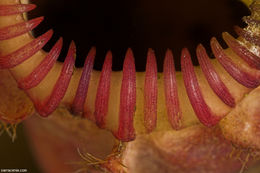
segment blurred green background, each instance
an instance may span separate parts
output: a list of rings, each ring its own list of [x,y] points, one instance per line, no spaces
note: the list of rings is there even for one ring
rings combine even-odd
[[[25,130],[22,124],[19,124],[17,128],[17,137],[16,139],[13,143],[12,140],[5,131],[0,137],[0,171],[1,173],[1,169],[27,169],[29,173],[41,173],[36,160],[34,160],[33,152],[30,149],[29,141],[27,137],[26,138]]]

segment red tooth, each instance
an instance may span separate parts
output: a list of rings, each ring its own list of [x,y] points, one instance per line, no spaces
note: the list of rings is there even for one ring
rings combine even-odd
[[[211,40],[211,47],[214,54],[217,59],[220,63],[231,76],[238,82],[248,88],[256,88],[260,83],[260,79],[259,79],[256,77],[247,72],[243,71],[238,65],[234,64],[232,60],[226,55],[223,49],[215,38],[213,37]]]
[[[132,50],[129,48],[127,51],[123,67],[123,77],[122,81],[120,97],[120,101],[119,124],[118,130],[119,131],[115,132],[115,136],[120,140],[126,142],[131,141],[135,139],[135,132],[133,124],[133,121],[136,103],[136,83],[135,68],[135,64]]]
[[[68,87],[71,77],[73,73],[75,61],[76,51],[76,47],[74,42],[72,41],[70,45],[68,53],[62,68],[62,70],[58,79],[53,89],[51,94],[43,104],[38,104],[36,103],[35,107],[37,108],[38,112],[41,116],[46,117],[50,115],[58,106],[60,102],[64,96]]]
[[[107,115],[108,109],[109,99],[110,85],[110,81],[112,69],[112,55],[111,51],[109,51],[106,56],[105,62],[104,62],[100,78],[97,92],[95,104],[95,111],[94,116],[95,114],[96,124],[101,128],[105,128],[105,119]]]
[[[186,48],[182,50],[181,62],[181,66],[183,74],[183,78],[187,93],[190,100],[190,102],[197,116],[201,123],[208,127],[214,126],[215,125],[220,121],[221,117],[219,117],[213,114],[203,98],[196,76],[192,63],[189,51]]]
[[[234,26],[234,29],[237,34],[242,37],[246,40],[250,42],[259,46],[260,46],[260,38],[258,36],[254,35],[251,33],[237,26]]]
[[[0,29],[0,40],[6,40],[23,34],[28,32],[32,30],[36,27],[43,21],[44,17],[40,17],[24,22],[9,26],[5,27]]]
[[[89,82],[91,77],[91,73],[93,69],[93,66],[96,53],[96,48],[92,47],[88,54],[87,58],[86,59],[82,73],[77,90],[72,106],[72,110],[75,114],[79,114],[83,112],[84,110],[84,105],[87,95],[88,88],[89,86]]]
[[[237,40],[232,37],[229,33],[225,32],[224,31],[223,36],[222,34],[223,38],[230,48],[250,66],[259,70],[260,70],[260,57],[257,56],[251,52],[245,47],[240,44]]]
[[[144,92],[144,124],[148,132],[152,132],[155,128],[156,127],[157,115],[157,89],[158,91],[157,82],[157,67],[156,58],[153,50],[149,48],[148,53],[147,60],[145,77]]]
[[[60,38],[42,62],[34,69],[32,73],[31,73],[26,77],[18,81],[18,87],[22,89],[27,90],[32,88],[36,86],[41,82],[51,69],[55,63],[60,54],[61,49],[63,44],[63,40],[64,39]]]
[[[206,51],[204,47],[200,44],[197,48],[197,56],[203,72],[209,84],[213,90],[223,102],[231,107],[234,107],[235,105],[235,101],[228,89],[222,81],[217,73],[214,68],[210,61]]]
[[[164,87],[167,111],[169,121],[173,129],[177,130],[181,128],[181,124],[182,114],[179,103],[177,88],[177,86],[174,61],[173,60],[173,55],[171,51],[167,49],[165,57],[163,70],[164,78]]]
[[[12,68],[18,65],[26,60],[32,56],[36,53],[49,41],[52,36],[53,32],[53,30],[50,30],[44,34],[31,42],[8,55],[0,57],[0,68],[4,69],[7,68]]]
[[[0,16],[6,16],[11,15],[18,14],[30,11],[34,9],[35,7],[36,9],[36,5],[32,4],[19,4],[15,5],[0,5]]]

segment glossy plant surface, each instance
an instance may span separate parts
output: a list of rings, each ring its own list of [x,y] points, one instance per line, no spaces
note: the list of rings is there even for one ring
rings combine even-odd
[[[24,120],[32,145],[45,172],[64,172],[75,169],[79,171],[94,170],[113,172],[172,172],[232,172],[243,171],[246,164],[250,165],[256,161],[259,155],[260,146],[259,133],[260,114],[259,105],[260,92],[259,47],[259,27],[260,1],[253,1],[250,6],[251,16],[244,18],[248,26],[244,28],[234,27],[240,37],[235,39],[227,33],[223,33],[223,37],[229,48],[224,49],[214,36],[210,41],[210,47],[216,59],[210,61],[203,44],[198,45],[196,53],[201,67],[193,67],[190,51],[186,47],[181,50],[181,72],[175,72],[174,63],[174,58],[170,50],[166,50],[163,68],[163,73],[158,73],[155,53],[152,49],[148,49],[147,57],[146,72],[136,72],[134,53],[130,47],[126,50],[122,73],[112,71],[112,53],[108,52],[101,72],[93,70],[96,48],[90,49],[83,68],[75,69],[76,46],[73,40],[70,44],[64,63],[55,62],[60,53],[63,42],[61,37],[48,53],[42,49],[51,38],[54,30],[50,30],[35,39],[29,31],[35,28],[43,19],[42,17],[27,21],[22,13],[34,9],[35,5],[22,5],[14,0],[3,0],[0,4],[0,8],[6,9],[0,15],[0,60],[3,103],[0,117],[3,122],[1,127],[13,137],[15,131],[10,133],[9,129],[15,129],[15,124]],[[16,111],[10,113],[9,105]],[[70,166],[63,163],[74,161]],[[39,119],[38,115],[45,119]]]

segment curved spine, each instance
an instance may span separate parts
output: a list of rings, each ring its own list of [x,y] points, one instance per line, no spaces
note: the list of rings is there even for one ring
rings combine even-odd
[[[260,83],[260,79],[242,70],[238,65],[234,64],[232,60],[226,55],[223,49],[216,39],[217,38],[213,37],[210,42],[212,50],[215,56],[220,63],[229,74],[238,82],[248,88],[256,88]]]
[[[0,29],[0,40],[5,40],[21,35],[26,33],[34,29],[35,28],[43,21],[44,17],[40,17],[24,22],[9,26],[5,27]]]
[[[181,66],[183,74],[183,78],[187,93],[191,104],[200,122],[206,126],[209,127],[216,125],[221,119],[221,117],[214,115],[206,103],[201,92],[196,76],[188,49],[184,48],[182,51],[181,60]]]
[[[155,129],[157,120],[157,97],[158,93],[157,78],[157,66],[155,54],[153,50],[151,49],[148,50],[146,69],[145,75],[144,94],[144,125],[148,133],[152,132]]]
[[[76,94],[73,101],[72,107],[72,111],[77,114],[79,114],[83,112],[84,110],[84,105],[87,95],[88,88],[89,86],[89,82],[91,77],[91,73],[93,69],[94,60],[96,53],[96,48],[93,47],[89,52],[89,53],[86,59],[82,73],[77,90]]]
[[[0,68],[5,69],[12,68],[20,64],[32,56],[36,53],[41,49],[42,49],[45,44],[49,41],[53,34],[53,30],[49,30],[49,31],[39,37],[21,48],[9,54],[10,55],[2,56],[0,58]]]
[[[62,47],[63,43],[63,39],[61,38],[60,38],[42,62],[26,77],[22,79],[21,79],[17,82],[19,88],[26,90],[30,89],[36,86],[41,82],[51,69],[54,65],[56,61],[60,54]]]
[[[168,117],[168,119],[173,129],[177,130],[180,129],[182,124],[181,125],[182,114],[179,103],[178,93],[177,88],[177,84],[175,71],[175,67],[174,63],[173,56],[172,52],[168,49],[165,56],[163,70],[164,79],[164,83],[165,99]]]
[[[99,81],[96,97],[95,104],[95,112],[94,112],[96,123],[100,128],[105,128],[105,119],[107,115],[109,102],[110,88],[110,82],[112,70],[112,55],[111,51],[109,51],[106,56],[103,66],[101,74]]]
[[[36,103],[36,108],[41,116],[46,117],[50,115],[58,106],[65,94],[67,89],[72,75],[74,70],[75,59],[76,51],[76,47],[74,42],[73,41],[70,45],[67,56],[63,65],[62,70],[58,79],[51,93],[43,103]]]
[[[135,138],[135,132],[133,124],[133,121],[136,103],[136,83],[135,68],[135,64],[132,50],[129,48],[127,51],[123,67],[123,76],[120,95],[119,119],[119,123],[117,132],[115,132],[115,136],[120,140],[125,142],[134,140]]]
[[[17,4],[15,5],[0,5],[0,16],[6,16],[18,14],[30,11],[36,8],[36,5],[34,4]]]
[[[235,101],[228,89],[222,81],[221,79],[215,70],[213,66],[210,61],[206,51],[203,45],[200,44],[197,48],[197,57],[198,59],[203,72],[209,84],[218,97],[226,104],[231,107],[234,107],[235,105]]]
[[[232,37],[229,33],[225,32],[222,35],[223,38],[229,47],[240,57],[251,67],[256,69],[260,70],[260,57],[257,56],[251,52],[245,47],[240,44],[236,39]]]

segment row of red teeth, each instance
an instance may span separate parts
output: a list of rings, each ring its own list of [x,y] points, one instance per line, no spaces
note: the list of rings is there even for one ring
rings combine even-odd
[[[119,125],[118,129],[114,134],[117,138],[123,141],[132,141],[135,137],[135,132],[133,122],[136,103],[136,78],[134,57],[131,49],[128,49],[123,66],[123,77],[121,86],[119,116]],[[181,64],[185,87],[192,106],[197,116],[201,123],[208,127],[216,125],[223,117],[215,115],[208,106],[205,101],[199,86],[188,49],[182,49]],[[148,132],[152,132],[156,128],[157,114],[157,103],[158,95],[156,58],[153,50],[149,48],[148,52],[144,88],[144,125]],[[60,75],[51,93],[44,102],[35,101],[35,106],[39,114],[45,117],[51,114],[58,106],[65,94],[72,76],[74,67],[76,48],[72,41]],[[173,129],[177,130],[181,128],[182,112],[180,108],[173,56],[171,51],[167,49],[164,62],[164,83],[165,99],[168,116],[169,121]],[[96,120],[96,124],[101,128],[105,128],[106,117],[108,112],[110,81],[112,70],[112,53],[109,51],[106,56],[99,82],[96,97],[94,115]],[[235,100],[219,76],[211,63],[204,47],[200,44],[197,48],[197,56],[203,72],[209,84],[218,97],[226,104],[231,107],[235,106]],[[241,84],[249,88],[256,88],[260,83],[260,77],[254,75],[235,64],[226,54],[216,39],[212,37],[211,44],[212,50],[215,56],[220,63],[233,78]],[[19,87],[22,89],[27,90],[36,86],[42,81],[54,65],[60,53],[62,46],[62,38],[60,38],[43,61],[26,77],[18,81]],[[0,57],[0,68],[11,68],[20,64],[29,58],[37,52],[48,42],[52,35],[52,29],[30,43],[10,54],[6,56]],[[87,57],[71,109],[73,113],[80,114],[83,112],[95,56],[96,52],[95,48],[92,48]],[[230,35],[224,32],[223,37],[231,49],[251,67],[260,70],[260,58],[251,52]],[[26,22],[10,26],[0,29],[0,41],[18,36],[31,30],[37,26],[44,18],[37,18]],[[34,5],[10,5],[6,6],[0,6],[1,15],[19,14],[33,9]],[[255,36],[249,36],[244,30],[236,29],[241,36],[252,43],[258,43],[259,38]]]

